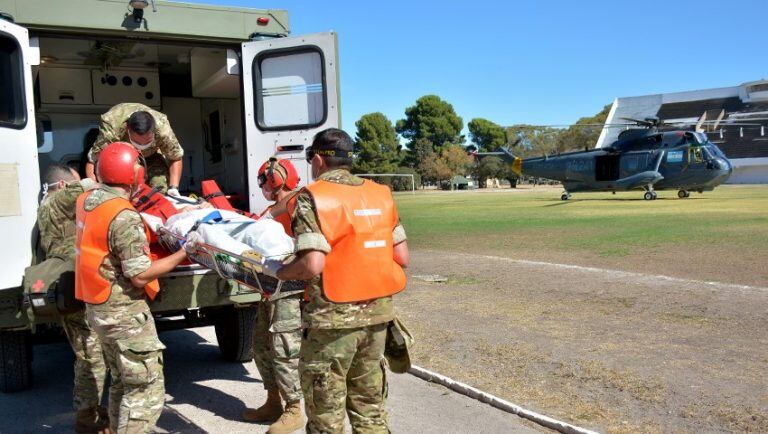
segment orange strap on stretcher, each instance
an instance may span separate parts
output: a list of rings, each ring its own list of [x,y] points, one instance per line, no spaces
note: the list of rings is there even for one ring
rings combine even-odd
[[[201,184],[202,193],[205,200],[212,204],[214,208],[225,210],[233,211],[250,218],[259,219],[258,215],[245,211],[237,209],[231,204],[218,185],[215,180],[203,180]]]
[[[131,203],[136,210],[142,213],[146,213],[158,217],[162,219],[164,224],[169,218],[177,213],[176,207],[156,188],[152,188],[145,184],[140,184],[131,199]]]

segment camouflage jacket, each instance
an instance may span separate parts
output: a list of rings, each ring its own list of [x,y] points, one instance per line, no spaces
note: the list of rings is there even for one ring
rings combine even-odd
[[[385,297],[365,302],[351,303],[335,303],[328,300],[323,293],[322,284],[322,276],[318,276],[307,282],[307,289],[309,300],[304,309],[303,316],[304,327],[328,329],[355,328],[378,324],[394,320],[394,305],[391,297]],[[308,192],[302,191],[297,197],[296,207],[292,215],[292,226],[296,240],[296,251],[315,250],[327,253],[331,252],[331,247],[323,235],[319,225],[314,203]],[[363,180],[346,170],[336,169],[323,174],[317,179],[348,185],[361,185]],[[400,223],[393,230],[393,243],[397,244],[406,240],[406,234]]]
[[[134,210],[123,210],[110,223],[108,231],[108,239],[109,253],[101,264],[99,271],[103,278],[111,282],[111,295],[107,302],[101,305],[93,305],[96,309],[104,311],[115,311],[136,309],[140,311],[146,309],[145,290],[134,286],[129,279],[146,271],[151,265],[151,260],[149,254],[149,244],[146,237],[144,224],[138,212]],[[118,191],[102,184],[89,195],[84,204],[85,211],[89,211],[105,201],[118,197],[128,198]]]
[[[75,216],[77,198],[85,191],[95,188],[97,184],[92,180],[87,178],[77,182],[72,182],[65,187],[49,194],[42,201],[38,209],[38,224],[41,247],[47,258],[54,257],[68,258],[75,255],[75,237],[76,233]]]
[[[174,161],[182,159],[184,152],[171,127],[167,117],[163,114],[139,103],[123,103],[114,106],[109,111],[102,115],[99,130],[99,134],[88,155],[88,160],[94,164],[99,152],[112,142],[119,141],[129,142],[126,125],[128,119],[135,111],[147,111],[154,117],[156,125],[155,130],[155,139],[152,145],[141,152],[145,158],[158,153],[168,161]]]

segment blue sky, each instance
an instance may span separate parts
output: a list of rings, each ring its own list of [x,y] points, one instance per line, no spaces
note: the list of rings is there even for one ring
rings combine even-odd
[[[365,113],[381,111],[394,122],[404,116],[404,109],[424,94],[436,94],[452,104],[465,123],[478,116],[505,125],[517,123],[558,124],[575,122],[579,117],[593,115],[617,97],[728,86],[768,77],[768,24],[768,0],[724,1],[591,1],[587,0],[507,1],[299,1],[191,0],[200,3],[288,10],[293,36],[332,29],[339,33],[343,127],[354,133],[354,122]]]

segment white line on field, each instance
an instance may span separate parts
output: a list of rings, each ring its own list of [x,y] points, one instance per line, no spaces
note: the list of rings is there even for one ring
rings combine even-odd
[[[561,269],[574,270],[601,274],[619,278],[633,278],[646,280],[651,279],[663,280],[667,282],[704,285],[722,289],[732,289],[762,291],[768,292],[768,287],[753,286],[728,283],[713,281],[705,281],[660,275],[590,267],[576,265],[517,259],[505,257],[486,255],[463,253],[454,253],[458,256],[464,256],[482,259],[486,259],[525,265],[529,265]]]

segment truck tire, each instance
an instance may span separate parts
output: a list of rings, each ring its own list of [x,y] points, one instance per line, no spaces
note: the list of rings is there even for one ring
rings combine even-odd
[[[32,339],[31,332],[27,330],[20,331],[0,331],[0,391],[7,393],[25,390],[31,387],[32,383]]]
[[[253,357],[252,344],[254,327],[258,309],[254,306],[243,308],[230,308],[221,312],[215,323],[215,330],[218,344],[221,354],[225,360],[233,362],[245,362],[250,361]]]

